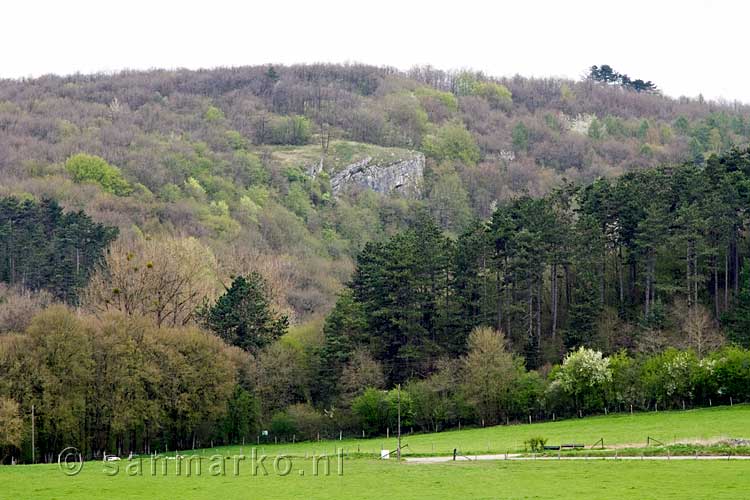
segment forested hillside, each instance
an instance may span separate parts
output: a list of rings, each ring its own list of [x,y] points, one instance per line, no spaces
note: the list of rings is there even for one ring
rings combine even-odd
[[[488,77],[480,73],[419,68],[406,72],[355,64],[134,72],[0,81],[0,427],[14,430],[0,435],[0,451],[30,457],[28,414],[36,408],[39,452],[48,459],[70,438],[89,457],[115,448],[140,451],[255,439],[261,427],[282,440],[340,433],[377,434],[393,427],[395,398],[402,398],[405,425],[434,430],[462,423],[478,425],[633,408],[693,406],[750,399],[750,273],[747,229],[750,203],[750,107],[661,96],[652,82],[595,66],[583,81]]]
[[[600,75],[580,82],[528,78],[492,79],[480,73],[439,71],[428,67],[405,72],[366,66],[307,65],[290,67],[269,66],[193,71],[124,72],[112,75],[80,75],[0,82],[0,190],[3,195],[53,199],[70,210],[84,209],[95,221],[120,228],[122,238],[195,237],[215,255],[217,292],[231,275],[260,269],[274,284],[280,305],[300,321],[326,312],[351,271],[351,260],[368,240],[376,240],[410,225],[418,208],[426,207],[443,229],[456,236],[476,217],[489,218],[495,206],[522,194],[541,196],[566,180],[579,183],[654,166],[698,160],[745,142],[750,134],[749,108],[633,91]],[[412,158],[417,150],[427,156],[419,196],[388,196],[351,186],[347,193],[332,194],[331,177],[346,166],[370,158],[381,164]]]

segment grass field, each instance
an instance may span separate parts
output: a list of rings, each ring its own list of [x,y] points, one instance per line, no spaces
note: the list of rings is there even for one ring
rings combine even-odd
[[[649,436],[668,445],[681,440],[709,439],[729,437],[750,439],[750,405],[736,405],[732,407],[719,407],[684,411],[620,414],[550,422],[468,429],[429,434],[405,435],[402,440],[407,455],[450,455],[455,447],[464,454],[499,453],[523,451],[525,441],[532,436],[541,436],[548,439],[548,444],[579,443],[588,446],[603,438],[605,445],[645,445]],[[261,444],[259,449],[268,454],[286,454],[300,456],[324,453],[334,454],[336,448],[342,448],[351,454],[360,453],[378,455],[381,449],[396,449],[396,439],[375,438],[371,439],[346,439],[339,441],[306,442],[293,444]],[[232,455],[240,453],[240,446],[218,448],[219,452]],[[248,445],[242,451],[247,453]]]
[[[67,499],[201,499],[205,498],[234,499],[279,499],[298,498],[321,499],[355,498],[368,499],[415,499],[436,498],[491,499],[712,499],[716,500],[746,498],[750,489],[750,463],[737,461],[687,462],[607,462],[603,461],[569,462],[461,462],[433,465],[400,464],[366,459],[345,460],[344,474],[319,477],[300,476],[296,472],[287,477],[246,475],[219,477],[204,475],[199,477],[125,476],[108,477],[102,471],[102,464],[90,464],[79,476],[67,477],[58,471],[56,466],[32,466],[8,468],[0,472],[0,500]]]
[[[225,475],[215,475],[221,470],[209,467],[209,459],[205,459],[200,473],[175,475],[175,461],[169,462],[166,475],[160,465],[152,471],[150,459],[145,459],[140,470],[126,460],[113,465],[87,461],[79,475],[67,476],[55,465],[0,467],[0,500],[33,499],[130,499],[215,498],[228,499],[335,498],[382,498],[611,499],[730,499],[750,497],[750,461],[730,460],[702,461],[601,461],[452,462],[443,464],[408,464],[363,457],[364,452],[378,453],[382,445],[391,448],[395,440],[373,439],[275,445],[262,445],[257,452],[270,455],[265,464],[268,475],[263,475],[260,467],[255,475],[249,461],[240,463],[235,474],[235,461],[225,460]],[[589,445],[603,437],[606,444],[644,444],[648,435],[665,442],[726,437],[750,437],[750,406],[739,405],[732,408],[725,407],[700,410],[597,417],[556,422],[477,429],[409,436],[404,440],[414,454],[435,454],[449,454],[455,446],[465,453],[503,452],[523,449],[523,440],[535,435],[547,437],[550,443],[579,442]],[[338,446],[351,451],[350,458],[343,458],[341,475],[336,457],[331,460],[330,475],[325,475],[322,462],[317,476],[313,475],[311,453],[332,452]],[[238,454],[239,446],[198,452],[207,457],[218,450],[224,457]],[[273,457],[281,453],[297,455],[275,469],[272,465]],[[288,465],[289,475],[281,475]],[[249,445],[242,451],[249,455]],[[360,455],[354,453],[359,445]]]

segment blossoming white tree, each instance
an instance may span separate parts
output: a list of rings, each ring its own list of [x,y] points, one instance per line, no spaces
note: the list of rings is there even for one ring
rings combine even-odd
[[[612,375],[609,358],[603,357],[602,352],[582,347],[567,355],[555,377],[555,382],[559,383],[562,390],[574,399],[577,410],[580,410],[585,400],[602,396],[605,386],[612,381]]]

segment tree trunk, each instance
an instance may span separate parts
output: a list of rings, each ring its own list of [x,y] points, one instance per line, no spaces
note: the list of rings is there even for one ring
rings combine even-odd
[[[724,310],[729,310],[729,249],[726,250],[724,261]]]
[[[534,333],[533,324],[534,315],[533,306],[533,300],[534,294],[531,277],[527,278],[528,282],[527,284],[528,300],[527,307],[528,305],[528,329],[527,334],[529,339],[533,339],[533,331]]]
[[[541,332],[542,326],[541,322],[542,306],[542,294],[543,276],[540,276],[537,283],[537,299],[536,322],[537,351],[538,353],[541,349]]]
[[[733,250],[734,266],[734,294],[735,298],[738,295],[739,289],[740,263],[739,254],[739,247],[738,243],[736,239],[736,233],[735,231],[734,240]]]
[[[600,304],[605,305],[606,285],[606,249],[603,249],[601,270],[600,283]]]
[[[496,316],[497,324],[497,329],[502,331],[503,311],[503,287],[500,276],[500,271],[498,270],[496,274],[496,282],[497,304],[497,312]]]
[[[646,262],[647,270],[646,268],[645,285],[645,293],[644,300],[645,298],[644,311],[645,317],[648,318],[650,311],[651,286],[650,259]]]
[[[689,309],[692,308],[692,303],[691,266],[691,242],[688,242],[687,246],[686,255],[686,274],[687,296],[687,304]]]
[[[619,303],[622,307],[624,300],[624,288],[622,268],[622,248],[618,246],[618,254],[616,262],[619,285]]]
[[[556,338],[557,321],[558,309],[558,286],[557,267],[557,263],[554,263],[552,267],[551,286],[551,291],[552,317],[551,334],[552,340]]]
[[[513,276],[513,280],[510,287],[505,283],[506,295],[506,303],[510,306],[512,305],[512,301],[514,297],[515,285],[515,276]],[[511,316],[510,312],[505,314],[506,327],[506,331],[508,338],[512,338],[511,325]]]
[[[697,252],[693,251],[693,264],[694,284],[693,288],[694,300],[693,299],[694,305],[698,303],[698,259]]]
[[[719,317],[719,294],[718,271],[718,256],[714,254],[713,261],[713,267],[714,295],[714,306],[715,318],[718,319]]]

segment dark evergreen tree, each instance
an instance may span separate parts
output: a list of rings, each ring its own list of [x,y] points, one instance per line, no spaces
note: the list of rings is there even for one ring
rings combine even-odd
[[[728,338],[734,342],[746,348],[750,348],[750,266],[746,262],[742,270],[740,277],[741,282],[739,292],[734,303],[734,307],[723,315],[722,319],[722,323],[726,330]]]
[[[254,352],[270,344],[286,332],[289,324],[287,315],[280,314],[272,307],[270,292],[266,280],[258,272],[252,272],[247,277],[239,276],[234,279],[231,285],[221,297],[213,305],[205,304],[197,312],[197,317],[206,327],[228,342],[250,352]]]
[[[392,381],[401,381],[428,370],[434,360],[449,349],[451,332],[447,328],[450,320],[448,312],[453,305],[449,285],[451,280],[450,259],[451,244],[428,214],[424,213],[418,216],[412,229],[399,233],[385,242],[367,244],[357,259],[357,268],[350,284],[355,300],[361,304],[372,339],[371,346],[375,357],[384,363],[387,377]]]
[[[77,303],[79,290],[85,286],[94,268],[99,262],[106,247],[117,237],[117,229],[93,222],[84,212],[64,212],[56,202],[49,200],[38,202],[28,200],[20,201],[13,197],[0,199],[0,281],[34,290],[45,289],[57,298],[72,304]]]
[[[323,329],[324,341],[319,353],[320,363],[317,368],[318,376],[318,382],[312,389],[315,400],[320,401],[326,404],[332,402],[338,394],[338,384],[344,366],[350,361],[352,352],[357,346],[370,347],[371,343],[367,330],[367,323],[360,303],[354,300],[353,295],[350,289],[345,289],[339,296],[334,308],[326,318]]]

